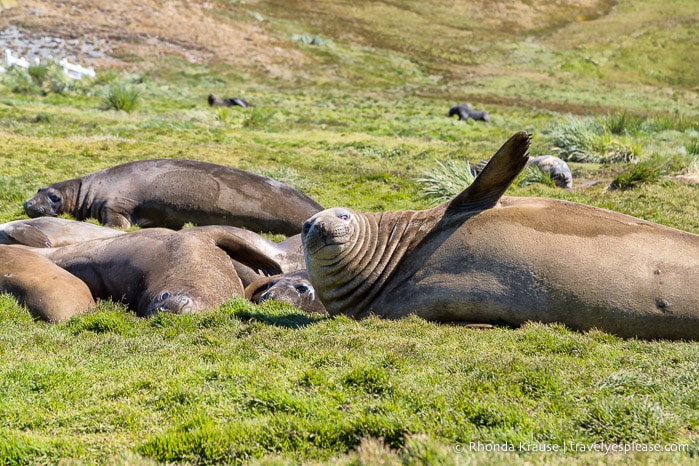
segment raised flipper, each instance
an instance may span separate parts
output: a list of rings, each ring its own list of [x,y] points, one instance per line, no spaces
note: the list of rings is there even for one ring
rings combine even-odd
[[[198,229],[208,231],[216,245],[223,250],[233,259],[265,275],[273,275],[282,273],[282,268],[276,260],[271,256],[266,248],[259,246],[264,243],[256,241],[254,237],[246,237],[235,232],[229,229],[233,227],[217,226],[205,226]]]
[[[522,131],[515,134],[498,150],[471,185],[450,201],[447,210],[447,214],[480,211],[494,207],[513,181],[525,167],[529,158],[528,153],[531,136],[526,132]]]

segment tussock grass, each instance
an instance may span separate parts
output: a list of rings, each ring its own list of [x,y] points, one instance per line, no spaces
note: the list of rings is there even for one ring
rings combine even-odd
[[[415,180],[423,185],[423,195],[428,199],[436,203],[443,202],[450,199],[470,185],[474,181],[476,176],[471,169],[469,162],[451,159],[449,159],[444,162],[436,161],[437,167],[428,172],[424,172],[423,177]]]
[[[561,122],[555,122],[550,130],[549,138],[557,155],[565,161],[593,163],[625,163],[637,160],[640,154],[642,146],[640,142],[632,140],[624,136],[617,137],[614,132],[607,129],[604,124],[594,119],[586,118],[579,118],[569,115]],[[626,122],[612,122],[614,131],[621,131]]]
[[[124,111],[128,113],[135,110],[139,101],[140,91],[131,85],[120,83],[110,85],[103,100],[103,108],[109,110]]]

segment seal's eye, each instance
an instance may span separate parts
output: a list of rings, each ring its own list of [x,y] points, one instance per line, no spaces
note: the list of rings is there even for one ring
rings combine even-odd
[[[349,215],[346,213],[338,213],[337,216],[339,218],[342,220],[347,221],[349,220]]]
[[[309,291],[309,287],[305,285],[299,285],[295,286],[295,291],[296,289],[297,293],[302,294],[306,293]]]
[[[168,299],[170,297],[170,293],[168,291],[164,291],[159,295],[158,300],[161,301]]]
[[[49,196],[50,201],[55,202],[60,202],[61,200],[61,199],[58,195],[54,194],[49,194],[48,198]]]

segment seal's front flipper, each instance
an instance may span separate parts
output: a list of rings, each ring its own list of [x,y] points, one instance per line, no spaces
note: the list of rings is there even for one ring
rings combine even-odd
[[[471,185],[449,202],[447,213],[457,214],[455,213],[480,211],[494,207],[500,198],[514,180],[525,167],[529,158],[528,153],[531,137],[527,132],[522,131],[515,134],[498,150]]]
[[[7,237],[17,243],[28,246],[40,248],[52,248],[52,243],[49,237],[40,229],[33,225],[19,223],[21,224],[9,225],[0,233],[4,232]]]
[[[271,257],[264,251],[259,248],[259,243],[255,241],[251,241],[239,235],[230,233],[223,228],[217,227],[202,227],[210,230],[216,246],[222,249],[233,259],[257,271],[258,270],[265,275],[273,275],[282,273],[282,269],[278,262]]]

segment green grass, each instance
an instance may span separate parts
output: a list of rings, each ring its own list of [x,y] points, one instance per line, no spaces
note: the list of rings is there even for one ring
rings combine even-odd
[[[368,211],[427,208],[438,201],[425,196],[425,178],[456,193],[471,181],[450,176],[467,172],[465,162],[488,159],[512,133],[523,129],[533,133],[532,155],[551,154],[557,137],[571,141],[577,131],[592,141],[593,162],[569,162],[575,181],[602,180],[591,188],[566,191],[522,175],[507,195],[553,197],[618,211],[699,234],[698,187],[673,181],[671,175],[696,171],[697,110],[695,90],[686,81],[694,66],[690,20],[696,12],[681,2],[642,1],[635,7],[621,1],[612,11],[604,1],[572,23],[566,6],[557,6],[531,23],[468,19],[472,4],[396,2],[361,3],[361,8],[333,1],[300,17],[289,8],[307,8],[302,2],[257,1],[254,9],[265,21],[247,15],[312,58],[290,78],[272,78],[266,71],[218,63],[193,63],[177,58],[156,59],[124,73],[102,69],[96,78],[52,87],[48,77],[38,86],[29,75],[0,74],[0,222],[25,218],[20,205],[41,186],[132,160],[160,157],[183,157],[219,163],[270,176],[299,188],[327,207],[341,205]],[[319,318],[274,302],[256,306],[237,298],[215,310],[197,315],[138,318],[117,303],[102,302],[96,311],[55,326],[36,322],[8,296],[0,298],[0,464],[298,464],[694,464],[699,453],[698,355],[696,343],[622,340],[601,332],[575,333],[559,325],[483,330],[429,323],[415,318],[393,321]],[[570,451],[570,444],[687,444],[685,452],[616,454]],[[128,111],[104,111],[104,96],[120,84],[138,90],[138,106]],[[445,116],[450,106],[462,100],[490,112],[490,124],[457,122]],[[565,453],[470,451],[471,441],[491,445],[569,446]],[[207,94],[227,95],[232,90],[257,106],[247,109],[211,109],[206,101]],[[638,163],[598,163],[610,148],[624,148]],[[663,45],[664,54],[631,53],[635,48],[655,50],[653,42]],[[606,189],[614,179],[627,177],[622,189]],[[328,43],[293,42],[294,34]],[[616,34],[637,24],[638,35]],[[672,65],[684,53],[686,70]],[[216,8],[244,7],[220,0]]]

